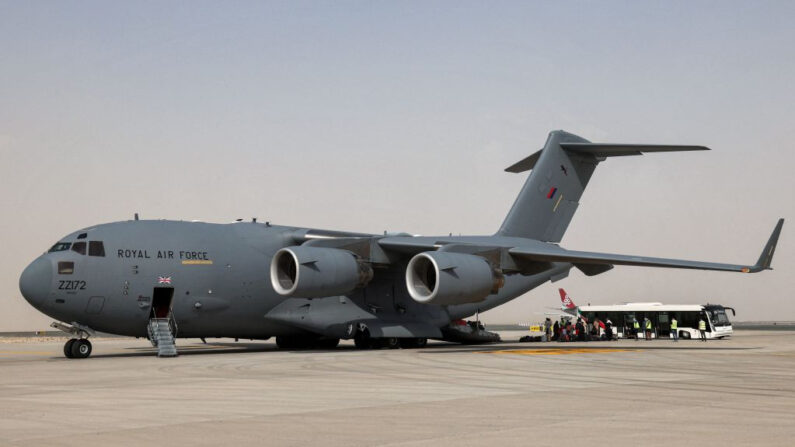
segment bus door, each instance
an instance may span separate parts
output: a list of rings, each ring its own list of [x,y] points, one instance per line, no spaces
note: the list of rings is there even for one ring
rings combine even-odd
[[[668,312],[658,312],[658,321],[656,326],[657,330],[657,338],[664,337],[670,337],[670,320]]]
[[[634,329],[635,313],[624,313],[624,320],[623,324],[624,330],[624,338],[629,338],[634,333]],[[637,336],[637,334],[634,335]]]

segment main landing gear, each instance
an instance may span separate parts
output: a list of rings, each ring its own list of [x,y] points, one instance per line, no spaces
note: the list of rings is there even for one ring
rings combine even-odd
[[[406,349],[413,349],[422,348],[427,345],[427,338],[397,338],[393,337],[379,338],[370,337],[370,332],[366,327],[357,332],[354,338],[354,343],[357,349],[395,349],[399,348]]]
[[[89,357],[92,351],[92,346],[91,342],[87,339],[77,339],[73,338],[66,342],[64,346],[64,355],[68,358],[77,358],[77,359]]]
[[[65,357],[72,359],[80,359],[89,357],[92,351],[92,345],[88,338],[95,332],[88,327],[75,323],[69,325],[58,322],[53,322],[50,326],[71,335],[77,336],[77,338],[72,338],[65,343],[63,350]]]

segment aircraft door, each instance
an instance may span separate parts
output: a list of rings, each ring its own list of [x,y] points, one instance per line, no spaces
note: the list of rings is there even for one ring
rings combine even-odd
[[[174,289],[170,287],[155,287],[153,291],[151,309],[150,314],[150,318],[170,318],[171,314]]]

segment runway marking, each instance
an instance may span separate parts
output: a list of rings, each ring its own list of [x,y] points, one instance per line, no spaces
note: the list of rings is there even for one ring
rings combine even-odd
[[[519,349],[490,351],[479,351],[479,353],[502,354],[527,355],[555,355],[578,354],[609,353],[618,352],[627,352],[640,351],[640,349],[599,348],[591,349],[569,349],[547,348],[542,349]]]
[[[56,352],[50,351],[0,351],[0,355],[52,355],[56,354]]]

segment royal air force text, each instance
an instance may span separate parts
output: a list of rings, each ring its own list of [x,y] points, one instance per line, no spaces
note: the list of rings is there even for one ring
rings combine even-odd
[[[168,259],[191,260],[211,260],[207,251],[186,251],[164,250],[152,250],[151,252],[147,249],[142,250],[136,249],[118,249],[117,254],[118,258],[137,259]]]

